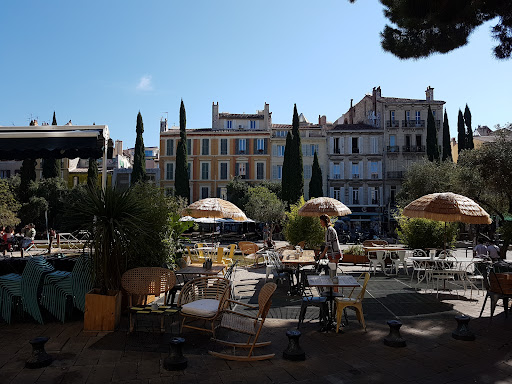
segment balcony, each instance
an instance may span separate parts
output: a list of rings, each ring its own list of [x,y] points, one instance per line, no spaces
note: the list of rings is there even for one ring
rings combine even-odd
[[[340,154],[341,152],[339,148],[334,148],[332,154]]]
[[[402,120],[402,127],[413,128],[424,128],[425,126],[425,120]]]
[[[403,177],[403,171],[388,171],[386,174],[388,179],[402,179]]]
[[[387,146],[387,152],[390,153],[399,153],[399,146],[395,146],[397,145],[393,146]]]
[[[333,174],[332,176],[331,174],[331,179],[336,180],[340,180],[341,178],[341,174]]]
[[[247,152],[244,150],[239,150],[235,153],[238,155],[240,154],[244,154]]]
[[[377,173],[373,173],[372,172],[371,177],[372,180],[379,179],[379,174]]]
[[[353,199],[352,204],[355,205],[359,205],[360,204],[359,199]]]
[[[356,180],[360,179],[360,175],[358,174],[352,174],[352,179]]]
[[[372,205],[379,205],[379,199],[372,199],[371,202]]]
[[[360,152],[359,148],[352,148],[352,153],[354,154],[358,154]]]
[[[386,127],[389,128],[399,128],[399,120],[387,120],[386,123]]]
[[[425,151],[425,146],[421,145],[414,145],[412,146],[404,146],[402,147],[402,151],[405,153],[424,153]]]

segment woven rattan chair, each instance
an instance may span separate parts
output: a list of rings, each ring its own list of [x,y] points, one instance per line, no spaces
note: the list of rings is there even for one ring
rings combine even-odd
[[[265,342],[257,342],[272,302],[272,296],[278,286],[274,283],[269,282],[263,286],[258,296],[258,307],[240,302],[229,300],[230,303],[253,309],[258,309],[257,316],[252,316],[245,313],[236,312],[231,310],[224,310],[220,327],[237,332],[242,334],[249,335],[247,342],[243,343],[232,342],[216,339],[213,340],[219,343],[234,348],[234,354],[230,354],[208,351],[211,355],[228,360],[243,361],[252,361],[269,359],[275,356],[275,354],[253,355],[254,348],[271,345],[271,341]],[[243,356],[236,354],[236,348],[249,349],[248,354]]]
[[[230,280],[222,277],[213,276],[196,278],[185,283],[181,291],[178,300],[178,307],[181,307],[181,314],[183,318],[181,328],[188,328],[210,332],[215,336],[215,322],[219,317],[222,311],[227,307],[231,292],[231,284]],[[208,322],[212,324],[210,328],[200,327],[191,323],[198,321]]]
[[[257,244],[253,242],[243,241],[242,241],[238,243],[238,246],[241,251],[244,258],[254,260],[255,267],[258,263],[258,259],[263,257],[263,255],[258,254],[259,248]]]
[[[121,283],[123,288],[129,295],[129,306],[132,307],[132,296],[135,295],[143,296],[143,305],[147,304],[147,295],[153,295],[158,296],[164,293],[165,295],[164,303],[167,303],[167,296],[176,283],[176,277],[173,271],[165,268],[151,267],[139,267],[127,271],[123,274]],[[130,332],[132,332],[134,328],[132,312],[130,310]]]

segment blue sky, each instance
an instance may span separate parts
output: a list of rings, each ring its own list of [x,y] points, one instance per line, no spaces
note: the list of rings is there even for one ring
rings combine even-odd
[[[418,60],[401,61],[381,49],[379,33],[387,23],[378,0],[361,0],[352,5],[346,0],[306,1],[302,0],[246,1],[234,0],[170,1],[157,0],[147,1],[17,1],[1,1],[0,8],[0,125],[27,125],[31,117],[50,122],[55,109],[59,125],[71,119],[74,124],[108,124],[113,138],[123,140],[125,148],[134,146],[136,115],[141,110],[145,125],[144,141],[147,146],[158,145],[159,120],[167,112],[170,125],[179,122],[180,98],[185,101],[188,128],[211,127],[211,102],[219,102],[220,112],[253,113],[269,102],[274,123],[291,123],[293,104],[313,123],[323,114],[332,122],[348,109],[351,99],[357,102],[375,86],[382,86],[382,96],[424,98],[427,85],[435,88],[435,98],[446,101],[452,136],[456,136],[457,109],[470,105],[474,126],[512,123],[509,112],[512,88],[512,61],[498,61],[492,57],[493,42],[489,32],[493,23],[483,25],[470,38],[470,44],[451,53]]]

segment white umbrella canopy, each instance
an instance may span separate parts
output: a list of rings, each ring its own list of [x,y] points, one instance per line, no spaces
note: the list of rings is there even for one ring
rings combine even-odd
[[[492,221],[488,213],[474,201],[467,197],[450,192],[434,193],[423,196],[415,200],[406,206],[403,211],[403,215],[412,218],[424,218],[437,221],[452,222],[459,222],[473,224],[490,224]]]
[[[352,213],[350,209],[338,200],[333,198],[325,197],[320,197],[318,198],[310,199],[299,209],[298,214],[301,216],[311,216],[318,217],[324,214],[331,216],[344,216],[348,215]]]
[[[191,204],[184,210],[184,214],[198,218],[202,217],[213,218],[231,218],[240,221],[244,221],[248,219],[242,210],[241,210],[235,205],[225,200],[217,198],[207,198],[205,199],[199,200]]]

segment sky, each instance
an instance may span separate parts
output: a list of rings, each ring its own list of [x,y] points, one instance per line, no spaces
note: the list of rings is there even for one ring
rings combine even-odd
[[[312,122],[317,122],[318,115],[326,115],[328,121],[334,121],[348,110],[351,98],[356,103],[374,87],[381,86],[383,96],[424,99],[426,87],[433,86],[435,99],[445,101],[452,137],[456,136],[457,114],[467,103],[472,113],[472,124],[493,127],[511,122],[512,60],[498,61],[492,55],[493,42],[490,32],[493,22],[484,24],[471,35],[469,44],[450,53],[417,60],[400,60],[380,48],[380,34],[388,20],[384,18],[382,5],[376,0],[359,0],[354,5],[345,0],[262,0],[256,1],[224,0],[210,1],[139,0],[39,1],[18,0],[0,2],[0,126],[27,125],[32,118],[51,123],[54,110],[59,124],[65,124],[71,119],[74,125],[107,124],[113,140],[123,140],[124,149],[135,146],[136,113],[141,112],[144,122],[144,142],[146,146],[158,146],[160,118],[168,116],[169,126],[179,124],[180,99],[184,101],[187,114],[187,128],[211,128],[211,102],[219,102],[220,112],[254,113],[269,102],[273,123],[291,124],[294,104]]]

